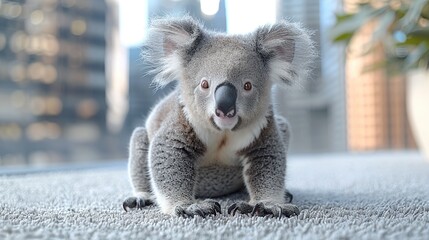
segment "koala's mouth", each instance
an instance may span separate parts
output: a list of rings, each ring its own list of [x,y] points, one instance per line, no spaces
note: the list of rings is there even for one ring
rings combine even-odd
[[[224,130],[229,130],[233,131],[236,130],[239,125],[240,125],[241,119],[238,115],[235,115],[235,116],[231,118],[227,117],[219,117],[215,115],[213,115],[210,119],[212,123],[213,126],[217,129],[221,131]]]

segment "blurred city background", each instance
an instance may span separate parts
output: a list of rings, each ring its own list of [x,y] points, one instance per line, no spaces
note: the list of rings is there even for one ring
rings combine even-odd
[[[285,18],[302,23],[306,27],[314,31],[313,39],[319,49],[319,57],[315,62],[311,79],[299,88],[293,88],[274,94],[277,110],[289,119],[292,126],[293,136],[290,154],[312,154],[316,153],[370,151],[401,149],[416,149],[406,115],[404,80],[401,76],[390,77],[379,70],[364,74],[358,69],[377,58],[376,54],[363,57],[347,54],[344,45],[332,43],[328,33],[335,21],[335,14],[357,1],[301,0],[259,0],[255,1],[235,0],[17,0],[0,0],[0,166],[41,166],[66,163],[91,162],[126,159],[128,141],[133,128],[142,124],[151,106],[172,87],[155,92],[150,86],[151,76],[146,74],[147,65],[140,57],[140,51],[150,19],[155,16],[189,14],[199,19],[210,29],[232,33],[245,33],[254,30],[257,26]]]

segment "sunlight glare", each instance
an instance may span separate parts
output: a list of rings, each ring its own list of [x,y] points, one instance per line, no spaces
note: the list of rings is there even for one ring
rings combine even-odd
[[[200,0],[200,4],[201,10],[202,13],[208,16],[211,16],[215,15],[218,11],[219,10],[219,6],[220,0]]]
[[[119,18],[120,38],[123,45],[127,47],[132,47],[141,46],[144,41],[145,36],[148,22],[148,2],[145,0],[122,0],[118,1],[119,5]]]
[[[226,0],[227,27],[227,32],[233,34],[241,34],[251,32],[255,30],[259,26],[266,24],[271,24],[276,22],[276,4],[277,0],[257,0],[253,1],[243,0]]]

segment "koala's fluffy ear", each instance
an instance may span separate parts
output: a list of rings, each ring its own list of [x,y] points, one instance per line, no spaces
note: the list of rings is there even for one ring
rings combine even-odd
[[[307,77],[311,69],[311,64],[316,54],[312,40],[310,38],[310,34],[298,24],[283,21],[272,25],[268,25],[258,28],[255,32],[256,50],[262,57],[263,61],[265,61],[269,69],[269,77],[274,83],[278,83],[282,85],[291,85],[299,83]]]
[[[189,60],[192,56],[202,37],[203,31],[201,25],[191,17],[187,16],[182,18],[173,18],[157,19],[153,20],[149,29],[147,40],[142,53],[143,61],[146,61],[150,63],[152,68],[151,73],[155,74],[153,81],[153,83],[160,87],[167,85],[170,82],[179,78],[180,78],[184,62]]]

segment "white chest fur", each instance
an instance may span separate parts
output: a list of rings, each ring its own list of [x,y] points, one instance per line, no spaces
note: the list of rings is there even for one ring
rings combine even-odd
[[[206,152],[200,160],[200,166],[220,165],[237,166],[241,165],[242,158],[236,153],[248,146],[260,135],[261,131],[267,124],[266,118],[264,118],[259,121],[245,128],[234,131],[227,130],[223,131],[217,131],[201,126],[196,126],[195,129],[197,135],[206,147]]]

